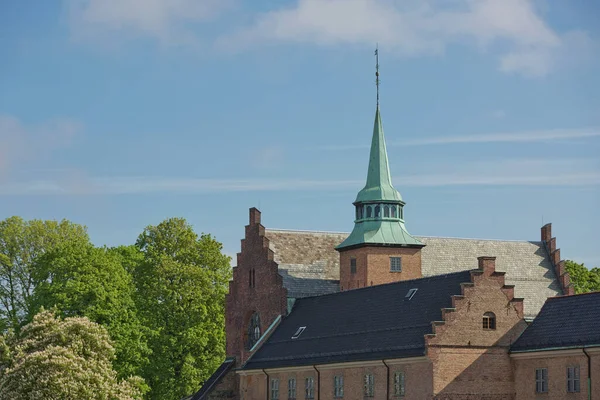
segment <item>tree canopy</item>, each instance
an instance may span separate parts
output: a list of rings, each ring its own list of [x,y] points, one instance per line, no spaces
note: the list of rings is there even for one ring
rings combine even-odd
[[[571,281],[574,286],[576,294],[594,291],[600,291],[600,268],[595,268],[589,269],[583,264],[577,263],[571,260],[567,260],[565,263],[566,270],[568,271]]]
[[[3,336],[0,340],[0,398],[16,400],[36,399],[77,400],[83,399],[98,400],[131,400],[142,399],[144,388],[143,380],[138,377],[132,377],[126,380],[118,380],[116,371],[112,368],[114,350],[107,330],[100,325],[81,317],[72,317],[62,320],[49,311],[42,311],[34,317],[32,322],[24,326],[17,336]]]

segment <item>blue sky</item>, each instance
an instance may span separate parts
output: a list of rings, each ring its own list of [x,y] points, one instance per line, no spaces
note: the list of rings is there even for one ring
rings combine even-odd
[[[598,227],[600,223],[600,75],[600,5],[590,0],[549,1],[503,0],[263,0],[68,0],[64,1],[0,0],[0,219],[16,214],[26,218],[67,219],[86,225],[95,244],[132,244],[145,226],[176,215],[187,218],[197,231],[214,234],[231,256],[238,252],[250,206],[260,207],[266,227],[350,232],[353,218],[352,200],[364,184],[375,108],[373,47],[379,42],[381,70],[381,108],[394,184],[407,202],[405,214],[409,231],[417,235],[526,240],[538,240],[541,223],[552,222],[563,257],[600,267]]]

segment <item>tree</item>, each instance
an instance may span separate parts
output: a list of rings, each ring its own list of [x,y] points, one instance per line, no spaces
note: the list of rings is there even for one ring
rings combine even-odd
[[[139,237],[136,244],[145,257],[133,273],[138,293],[137,300],[144,323],[155,333],[150,340],[150,346],[153,352],[153,360],[146,370],[144,376],[151,388],[150,399],[179,399],[195,391],[219,365],[225,355],[224,314],[224,301],[230,274],[230,258],[221,253],[222,245],[209,235],[198,236],[184,219],[173,218],[164,221],[156,226],[148,226]]]
[[[565,265],[566,269],[574,286],[576,294],[594,291],[600,291],[600,268],[593,268],[590,270],[582,264],[579,264],[571,260],[566,260]]]
[[[120,256],[105,248],[96,248],[90,244],[83,244],[76,242],[66,242],[37,259],[34,277],[38,283],[32,301],[36,308],[54,308],[63,316],[84,316],[104,326],[108,331],[114,343],[116,351],[115,367],[121,377],[139,374],[147,362],[150,351],[147,345],[146,330],[141,324],[133,298],[134,288],[131,276],[122,265]]]
[[[81,317],[73,317],[62,320],[49,311],[42,311],[34,317],[32,322],[24,327],[18,336],[2,337],[0,341],[0,398],[16,400],[36,399],[65,400],[95,399],[102,400],[132,400],[141,399],[144,391],[144,383],[138,376],[119,381],[111,363],[114,358],[114,351],[107,330],[101,326]]]
[[[0,329],[4,332],[8,329],[18,330],[33,314],[31,298],[37,283],[33,275],[33,266],[36,259],[65,241],[89,243],[89,239],[85,227],[64,220],[60,221],[47,221],[37,220],[25,221],[19,217],[10,217],[0,222],[0,286]]]

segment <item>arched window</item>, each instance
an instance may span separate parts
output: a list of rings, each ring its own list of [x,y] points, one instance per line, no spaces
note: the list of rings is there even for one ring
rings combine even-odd
[[[392,218],[396,218],[396,213],[397,215],[396,208],[398,208],[394,205],[395,206],[391,206],[391,216]]]
[[[494,313],[492,312],[485,312],[483,316],[483,329],[486,330],[495,330],[496,328],[496,318]]]
[[[388,218],[390,215],[390,207],[387,205],[385,205],[384,210],[384,217]]]
[[[249,322],[248,326],[248,330],[247,335],[248,333],[247,348],[249,350],[256,344],[260,338],[261,334],[260,327],[260,321],[259,314],[255,312],[252,316]]]
[[[371,218],[372,212],[372,208],[371,206],[367,206],[367,211],[366,216],[367,218]]]
[[[381,216],[381,209],[380,205],[376,205],[375,208],[375,213],[374,217],[376,218],[380,218]]]
[[[400,219],[404,219],[403,214],[403,207],[400,207],[399,212],[399,217]]]

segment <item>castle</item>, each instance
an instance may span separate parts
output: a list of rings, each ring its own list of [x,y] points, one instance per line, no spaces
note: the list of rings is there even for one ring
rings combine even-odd
[[[377,104],[366,184],[354,200],[355,217],[351,234],[267,229],[261,223],[261,212],[252,207],[226,301],[227,358],[192,399],[438,399],[491,399],[600,399],[600,292],[575,296],[549,224],[542,226],[540,241],[485,240],[411,236],[406,226],[405,202],[392,184],[380,111]]]

